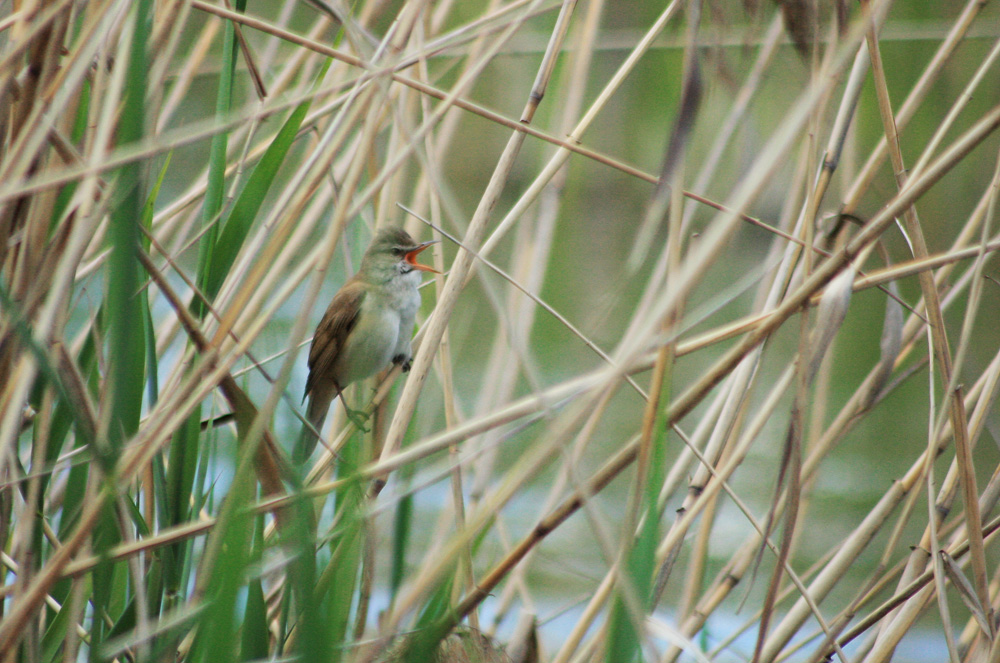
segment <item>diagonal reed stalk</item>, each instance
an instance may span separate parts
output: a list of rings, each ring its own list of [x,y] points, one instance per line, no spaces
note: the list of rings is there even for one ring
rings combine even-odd
[[[996,219],[1000,205],[1000,11],[995,3],[916,0],[619,3],[542,0],[263,3],[204,0],[44,0],[0,5],[0,661],[311,660],[367,661],[504,660],[492,637],[521,661],[780,661],[997,660],[999,457],[994,446],[1000,374]],[[444,241],[432,259],[442,275],[424,289],[412,372],[388,371],[352,392],[372,416],[372,433],[359,432],[336,408],[313,464],[300,476],[285,458],[302,420],[303,352],[326,301],[351,273],[374,230],[391,223]]]

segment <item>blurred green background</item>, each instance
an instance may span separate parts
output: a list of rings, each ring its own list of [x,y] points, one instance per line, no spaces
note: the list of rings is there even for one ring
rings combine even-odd
[[[649,261],[633,273],[626,267],[653,185],[575,155],[570,160],[547,277],[540,295],[609,352],[620,338],[652,267]],[[928,372],[920,370],[864,419],[826,462],[809,504],[796,564],[804,568],[849,533],[927,444]],[[584,145],[651,173],[658,173],[677,108],[685,22],[676,18],[585,136]],[[686,182],[696,173],[756,56],[773,9],[768,4],[757,18],[748,15],[740,2],[706,2],[699,53],[705,90],[689,152]],[[708,189],[695,192],[723,202],[809,82],[809,66],[786,39]],[[897,108],[928,63],[964,2],[907,0],[894,3],[881,43],[893,105]],[[742,227],[691,296],[686,311],[717,308],[696,330],[705,330],[750,313],[754,289],[748,279],[759,271],[774,238],[760,228]],[[468,415],[474,410],[481,377],[504,314],[493,307],[482,282],[506,293],[505,282],[484,268],[463,295],[450,329],[459,407]],[[543,619],[585,598],[606,566],[580,517],[546,540],[532,568],[531,579],[550,603],[541,610]],[[510,132],[482,118],[463,113],[451,150],[444,157],[447,191],[459,215],[448,218],[449,230],[462,234]],[[994,135],[922,198],[917,206],[931,253],[945,251],[991,179],[1000,137]],[[988,5],[901,137],[905,160],[912,165],[1000,34],[1000,7]],[[482,74],[470,97],[487,107],[515,118],[524,103],[555,15],[552,10],[532,19]],[[885,294],[872,289],[856,295],[835,345],[828,418],[850,395],[878,358]],[[614,2],[604,13],[584,103],[590,102],[664,6],[657,2]],[[600,365],[600,360],[557,321],[540,310],[526,345],[543,387]],[[786,421],[773,421],[732,484],[762,519],[772,497]],[[840,168],[820,209],[835,212],[847,185],[883,132],[869,76]],[[635,393],[621,389],[583,466],[595,468],[633,431],[643,407]],[[977,377],[1000,346],[1000,325],[996,325],[1000,285],[988,283],[966,371]],[[494,218],[498,221],[554,150],[553,146],[529,138]],[[177,149],[159,200],[168,202],[187,187],[204,164],[208,140]],[[795,163],[785,163],[748,212],[767,223],[778,225],[786,199],[793,194]],[[200,73],[173,122],[177,126],[212,117],[217,71]],[[713,558],[720,565],[752,528],[728,502],[722,509],[712,542]],[[411,549],[417,561],[448,492],[444,483],[417,496],[419,523]],[[1000,99],[1000,79],[994,67],[946,140],[952,139]],[[797,342],[797,325],[791,324],[768,343],[763,366],[765,385],[784,367]],[[439,390],[432,376],[409,434],[414,438],[444,425]],[[696,378],[732,341],[680,358],[674,378],[675,392]],[[534,124],[545,131],[559,133],[559,92],[569,74],[563,59]],[[253,348],[258,359],[281,351],[298,308],[290,304]],[[536,494],[521,494],[504,513],[525,528],[534,521],[552,471],[541,474]],[[868,219],[895,193],[896,185],[886,163],[860,205],[859,215]],[[975,453],[983,468],[995,467],[999,459],[995,411]],[[627,500],[628,481],[620,479],[595,500],[612,521]],[[503,447],[499,462],[509,465],[544,427],[534,426],[515,434]],[[345,233],[349,253],[357,260],[371,233],[361,217]],[[453,83],[459,64],[446,54],[429,62],[440,88]],[[349,273],[338,255],[313,320]],[[899,232],[889,232],[886,240],[894,262],[906,261],[909,251]],[[509,265],[515,251],[516,229],[491,257],[501,265]],[[299,425],[287,411],[279,409],[276,430],[291,440]],[[946,316],[954,344],[961,326],[964,294]],[[311,8],[296,8],[291,27],[305,32],[316,18]],[[886,532],[871,544],[857,578],[872,570]],[[913,305],[919,298],[917,278],[900,280],[902,298]],[[716,212],[702,206],[696,210],[689,243]],[[247,76],[237,76],[238,107],[253,103]],[[306,376],[304,351],[289,392],[297,399]],[[483,3],[462,2],[454,17],[480,15]],[[249,11],[274,18],[278,11],[266,3],[250,2]],[[246,31],[252,47],[263,51],[272,42],[253,31]],[[497,559],[502,550],[491,536],[483,561]],[[264,394],[265,382],[250,372],[251,393]],[[915,544],[923,528],[914,522],[903,540]],[[848,601],[857,583],[848,581],[835,601]],[[278,126],[280,115],[263,123],[264,134]],[[943,649],[930,647],[924,660],[937,660]],[[762,595],[767,582],[758,578],[751,592]],[[533,385],[522,376],[519,393],[530,393]],[[821,118],[824,133],[832,121],[832,109]],[[383,14],[387,21],[401,2],[392,2]],[[434,298],[430,287],[425,291],[425,314]],[[447,265],[456,248],[443,242]],[[941,477],[951,459],[945,457],[936,468]],[[300,145],[290,154],[290,163],[302,157]],[[680,590],[671,584],[665,604]],[[195,249],[183,257],[194,265]],[[292,45],[276,46],[291,55]],[[665,229],[654,240],[662,246]]]

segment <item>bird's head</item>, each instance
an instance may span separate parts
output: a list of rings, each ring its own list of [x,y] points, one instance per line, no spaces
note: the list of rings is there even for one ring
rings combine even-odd
[[[408,274],[416,270],[438,273],[435,269],[417,262],[417,255],[438,240],[417,243],[403,228],[389,227],[378,232],[363,257],[361,270],[376,279],[390,279],[398,275]]]

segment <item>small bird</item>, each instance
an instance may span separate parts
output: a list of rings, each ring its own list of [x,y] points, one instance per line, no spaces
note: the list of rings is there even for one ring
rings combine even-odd
[[[308,358],[309,371],[304,398],[309,398],[307,417],[316,431],[320,431],[331,403],[339,394],[350,419],[360,426],[358,413],[348,407],[343,391],[348,385],[368,377],[392,363],[401,365],[404,372],[409,370],[412,358],[411,339],[421,298],[417,288],[421,281],[420,271],[439,273],[433,268],[416,262],[416,256],[438,240],[418,244],[404,229],[392,227],[379,230],[364,255],[358,272],[348,280],[333,298],[314,334]],[[293,454],[293,462],[300,464],[310,457],[318,440],[315,433],[306,425]]]

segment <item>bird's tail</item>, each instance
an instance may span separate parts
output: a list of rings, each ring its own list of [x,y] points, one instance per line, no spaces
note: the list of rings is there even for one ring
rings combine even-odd
[[[293,450],[292,458],[294,465],[300,465],[310,458],[318,441],[318,434],[322,434],[322,429],[332,399],[314,392],[309,395],[307,418],[310,425],[304,424],[300,435]]]

